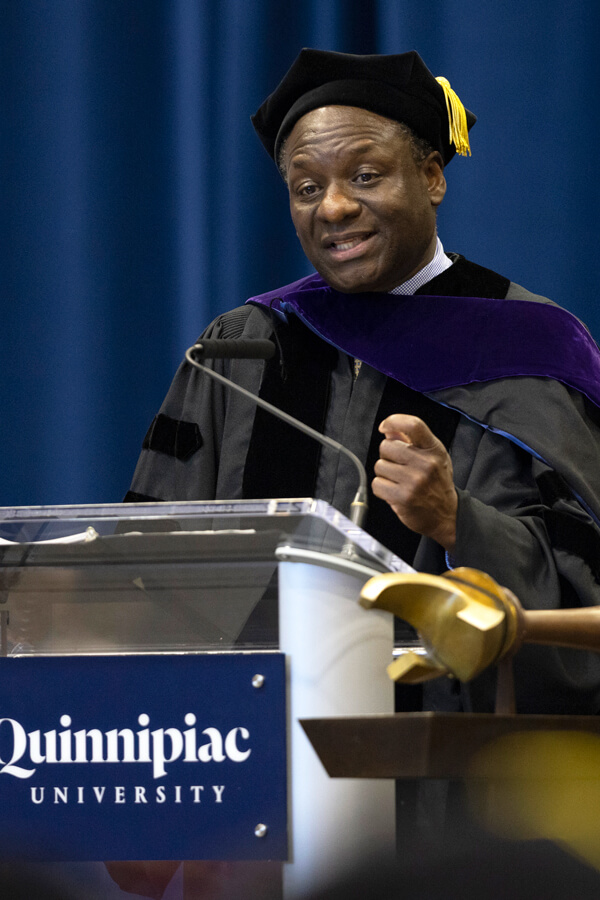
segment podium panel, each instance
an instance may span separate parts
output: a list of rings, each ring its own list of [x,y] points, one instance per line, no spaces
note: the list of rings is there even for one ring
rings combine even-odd
[[[85,817],[86,802],[73,804],[86,837],[82,863],[61,863],[59,879],[85,882],[86,897],[162,896],[167,900],[201,896],[237,897],[244,882],[249,897],[298,897],[364,854],[394,846],[393,784],[383,781],[330,781],[298,723],[299,718],[393,712],[393,691],[384,671],[393,649],[393,619],[388,613],[366,613],[356,603],[362,584],[376,572],[406,570],[408,566],[322,501],[290,500],[3,509],[0,514],[0,661],[7,674],[6,693],[0,692],[0,801],[19,824],[8,855],[62,861],[69,852],[29,830],[18,796],[39,799],[43,794],[30,790],[41,769],[51,770],[53,778],[36,810],[56,826],[74,798],[94,799],[103,784],[114,797],[132,800],[113,804],[122,839],[102,845],[100,826]],[[104,704],[95,721],[93,695],[85,716],[84,691],[63,692],[53,719],[36,713],[34,683],[49,685],[53,665],[60,681],[97,684],[98,672],[117,664],[155,672],[174,663],[171,691],[181,693],[168,716],[152,721],[144,690],[163,677],[134,678],[114,689],[128,696],[129,721]],[[119,771],[157,766],[164,788],[170,783],[172,804],[161,829],[141,828],[134,815],[153,794],[146,783],[120,783]],[[188,783],[187,842],[174,840],[171,817],[183,809],[184,777],[195,765],[229,768],[230,776]],[[244,831],[243,841],[226,820],[225,795],[251,797],[250,809],[232,818]],[[251,725],[253,698],[270,696],[273,708],[266,720]],[[13,765],[37,770],[21,793],[7,768]],[[87,767],[92,781],[55,775]],[[93,767],[104,776],[112,765],[117,783],[98,782]],[[94,721],[103,747],[92,760]],[[203,839],[197,814],[205,809],[208,828]],[[215,885],[213,894],[198,892],[210,881]],[[281,660],[281,692],[277,687],[277,660]],[[224,710],[234,694],[234,710],[229,717]],[[42,862],[45,875],[59,864]],[[278,765],[288,778],[277,780]],[[25,706],[12,701],[21,692]],[[283,878],[276,874],[283,858]]]
[[[0,659],[0,833],[0,861],[127,859],[287,859],[285,663],[282,653],[144,654],[77,656],[33,656]]]

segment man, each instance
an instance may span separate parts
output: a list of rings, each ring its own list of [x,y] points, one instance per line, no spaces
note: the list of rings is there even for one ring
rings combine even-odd
[[[235,361],[217,366],[240,384],[343,443],[363,459],[374,481],[365,529],[421,571],[438,573],[455,564],[478,567],[515,592],[526,607],[557,608],[600,603],[600,431],[599,426],[600,364],[595,345],[582,325],[561,308],[456,254],[445,254],[436,232],[436,211],[446,192],[444,169],[456,152],[469,153],[468,130],[476,122],[444,79],[435,79],[416,53],[363,57],[305,49],[253,119],[256,131],[287,182],[292,219],[303,248],[318,274],[259,297],[215,320],[204,337],[273,337],[280,351],[270,363]],[[347,461],[321,448],[184,364],[147,436],[128,500],[318,496],[347,514],[357,481]],[[517,658],[517,708],[523,712],[597,712],[600,704],[600,658],[572,651],[527,648]],[[459,694],[450,687],[428,703],[456,709],[491,709],[493,680],[488,672]]]

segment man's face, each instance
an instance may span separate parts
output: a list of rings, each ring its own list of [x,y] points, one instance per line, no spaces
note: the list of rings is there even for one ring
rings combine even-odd
[[[389,291],[413,275],[434,257],[436,237],[436,209],[446,193],[440,155],[434,152],[422,163],[415,162],[407,138],[399,131],[397,123],[363,109],[341,106],[329,106],[310,111],[298,121],[287,139],[283,161],[289,187],[291,216],[305,254],[318,272],[331,286],[342,292]]]

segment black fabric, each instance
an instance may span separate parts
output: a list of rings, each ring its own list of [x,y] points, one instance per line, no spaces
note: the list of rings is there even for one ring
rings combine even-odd
[[[415,292],[416,295],[436,296],[479,297],[489,299],[505,299],[510,285],[509,279],[493,271],[466,260],[462,255],[449,253],[448,256],[454,260],[453,265],[429,281]]]
[[[563,550],[582,559],[590,568],[596,581],[600,585],[600,534],[589,524],[564,511],[553,509],[544,511],[544,521],[553,546],[556,550]]]
[[[564,478],[554,471],[543,472],[536,480],[544,507],[542,511],[544,522],[553,546],[557,549],[565,551],[583,560],[590,568],[596,581],[600,584],[600,534],[590,522],[586,522],[569,513],[566,509],[555,508],[560,501],[568,501],[573,499],[573,493]]]
[[[318,431],[323,433],[328,403],[330,375],[337,358],[337,351],[322,341],[293,316],[287,323],[278,323],[275,327],[280,354],[266,363],[259,396]],[[265,410],[257,408],[244,471],[243,486],[243,497],[247,499],[314,495],[321,449],[321,445],[314,439],[303,434]]]
[[[162,502],[160,498],[155,497],[129,490],[123,499],[123,503],[132,503],[155,502]]]
[[[552,508],[559,499],[572,499],[573,495],[569,486],[563,477],[554,471],[548,471],[541,474],[536,480],[542,502],[547,506]]]
[[[143,448],[163,453],[181,460],[187,460],[201,447],[203,442],[198,424],[194,422],[188,422],[177,420],[163,414],[158,414],[154,419],[143,441]]]
[[[287,323],[274,323],[281,354],[266,363],[259,396],[319,431],[324,431],[329,392],[329,381],[338,351],[315,335],[295,317],[290,317]],[[299,433],[267,412],[257,408],[244,472],[243,497],[249,499],[291,496],[313,496],[315,490],[321,447],[316,441]],[[448,449],[459,419],[459,414],[389,378],[376,417],[377,424],[389,415],[400,411],[420,417]],[[424,287],[422,293],[434,292],[443,296],[481,296],[500,299],[505,297],[510,281],[502,276],[457,256],[454,265]],[[369,488],[369,511],[365,527],[368,532],[402,558],[411,563],[421,536],[405,528],[387,504],[373,496]],[[381,435],[375,430],[366,461],[367,473],[371,479],[375,462],[378,458]],[[452,274],[458,265],[458,277]]]
[[[239,339],[242,334],[248,318],[252,311],[252,307],[248,306],[242,306],[232,310],[218,319],[217,323],[220,329],[219,339]],[[199,335],[196,344],[203,339],[203,335]]]
[[[359,55],[304,48],[277,87],[264,102],[252,118],[252,123],[263,145],[271,157],[276,160],[279,148],[298,120],[309,111],[327,105],[348,105],[366,109],[390,119],[404,123],[442,155],[445,165],[454,157],[455,148],[450,142],[448,112],[444,91],[416,51],[389,55]],[[467,128],[471,129],[477,117],[466,109]]]
[[[461,415],[457,412],[442,406],[426,396],[388,377],[375,421],[377,425],[390,415],[397,413],[412,415],[421,418],[448,450]],[[412,564],[421,536],[404,525],[386,502],[374,496],[369,486],[369,508],[364,526],[366,531],[408,563]],[[379,447],[383,437],[376,429],[372,436],[366,462],[366,467],[369,484],[374,475],[374,466],[379,457]]]

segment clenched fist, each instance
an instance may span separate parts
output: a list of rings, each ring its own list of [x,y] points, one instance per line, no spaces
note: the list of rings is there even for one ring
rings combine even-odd
[[[458,501],[453,479],[452,463],[446,449],[422,420],[416,417],[402,414],[394,414],[385,419],[379,426],[379,430],[384,436],[380,449],[380,458],[375,465],[375,477],[372,484],[374,494],[388,503],[402,522],[410,529],[435,540],[448,551],[453,551],[456,540],[456,518]]]

